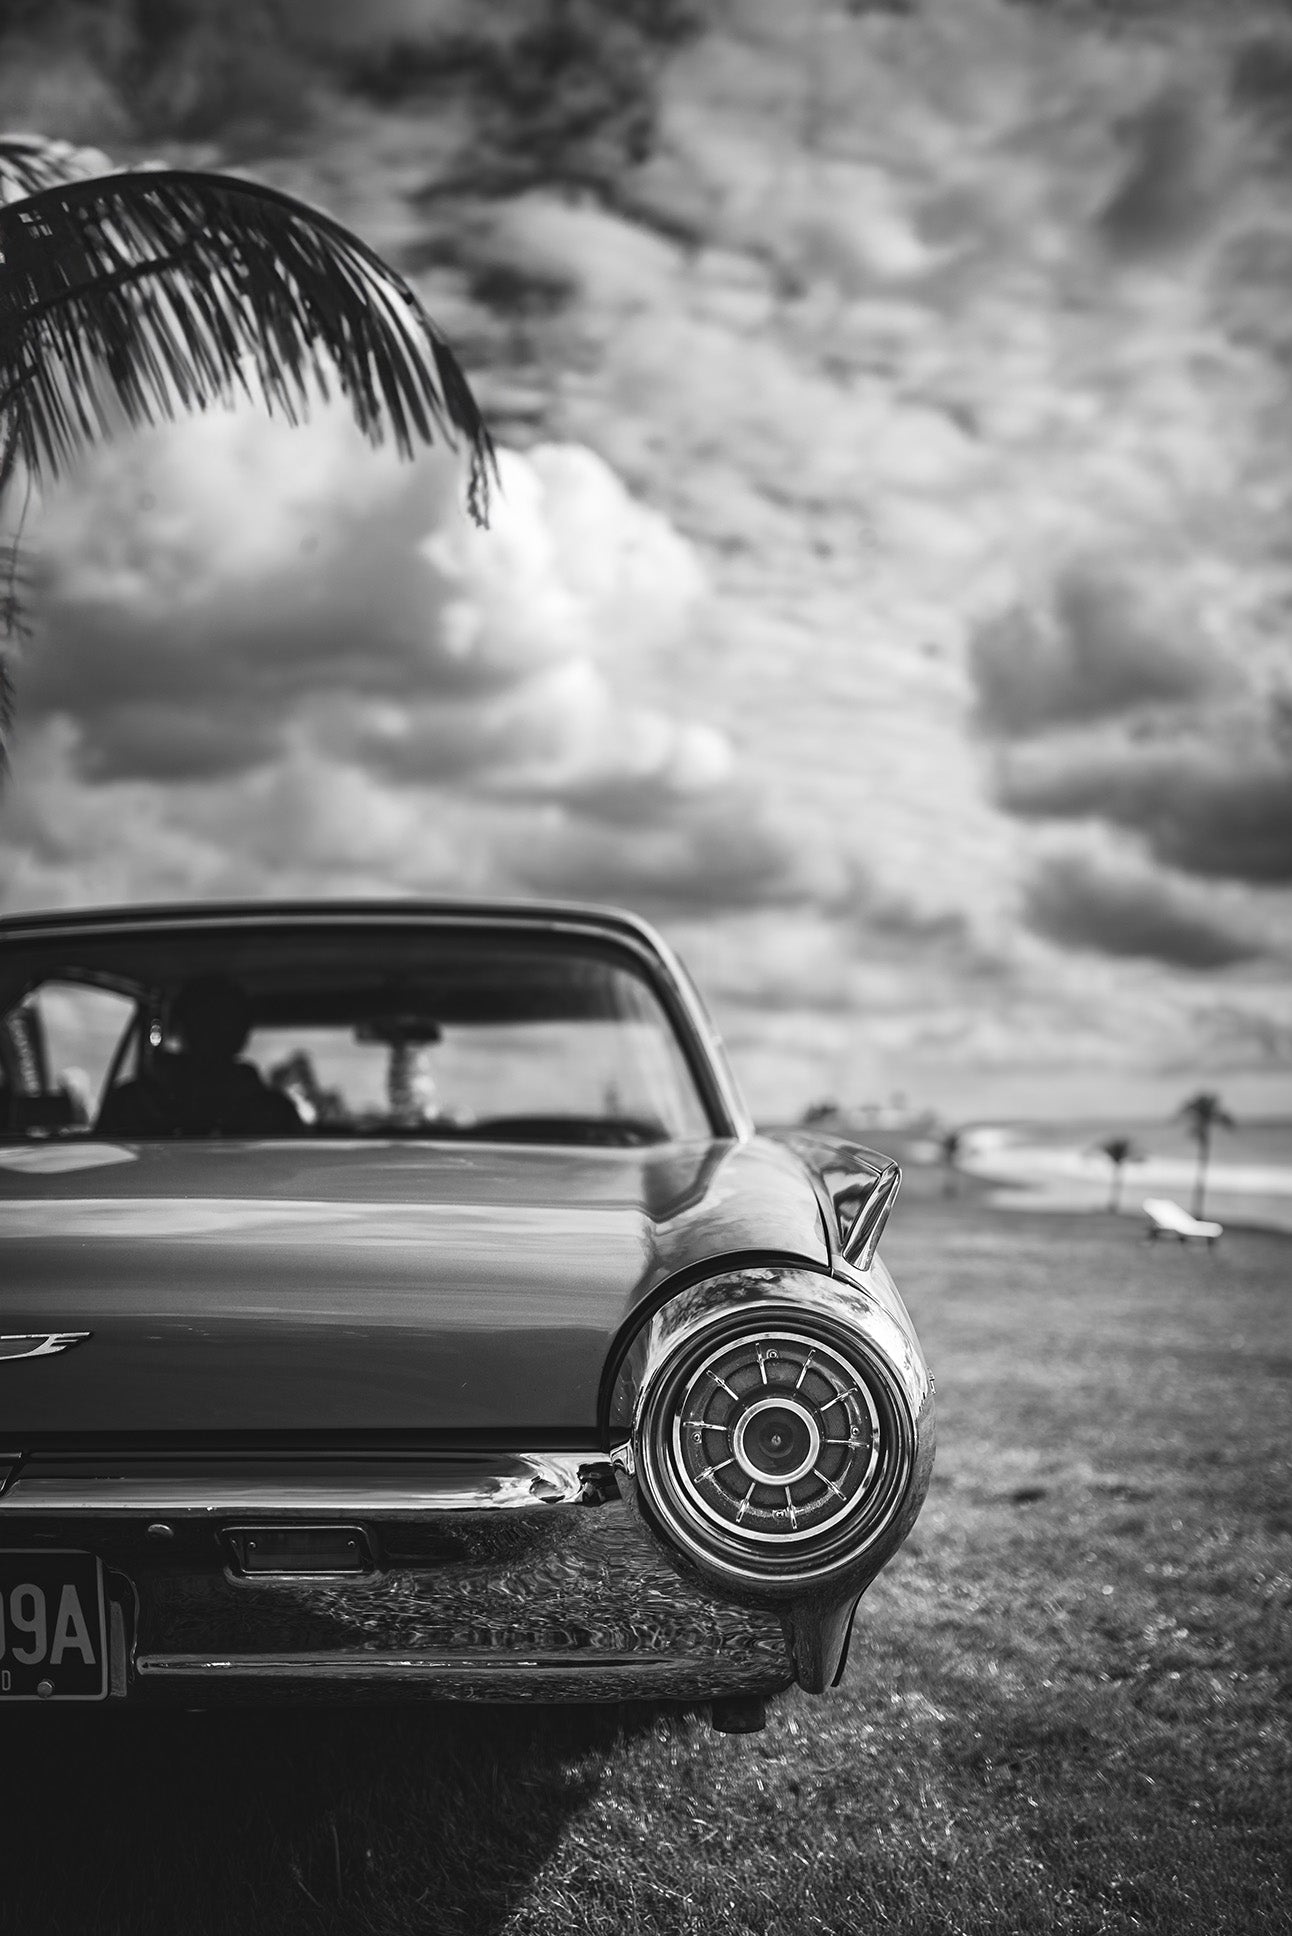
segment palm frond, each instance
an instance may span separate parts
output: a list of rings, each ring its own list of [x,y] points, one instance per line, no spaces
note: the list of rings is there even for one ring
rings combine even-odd
[[[374,444],[391,435],[402,455],[440,438],[469,452],[468,509],[479,524],[487,523],[489,484],[497,469],[489,433],[460,365],[409,285],[368,246],[327,216],[276,190],[217,174],[154,170],[59,182],[0,209],[0,492],[21,461],[38,483],[55,477],[120,424],[149,425],[244,394],[295,423],[335,385]]]
[[[67,182],[116,172],[114,165],[102,151],[35,134],[17,133],[0,136],[0,204],[6,204]]]
[[[7,748],[16,709],[14,646],[26,642],[31,636],[27,615],[31,573],[27,553],[17,541],[0,539],[0,782],[6,778],[9,770]]]

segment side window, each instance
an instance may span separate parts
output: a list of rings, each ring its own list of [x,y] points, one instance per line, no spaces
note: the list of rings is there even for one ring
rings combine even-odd
[[[12,1134],[83,1132],[93,1123],[113,1061],[135,1015],[135,1002],[123,993],[52,979],[30,991],[0,1018],[0,1132]]]

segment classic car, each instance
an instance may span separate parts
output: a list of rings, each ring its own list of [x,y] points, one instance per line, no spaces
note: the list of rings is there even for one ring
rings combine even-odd
[[[681,965],[649,926],[626,913],[576,906],[388,902],[152,907],[28,915],[0,920],[0,1701],[214,1703],[390,1698],[672,1702],[702,1709],[730,1732],[762,1726],[767,1697],[793,1684],[818,1693],[839,1681],[858,1599],[912,1528],[934,1456],[932,1382],[904,1305],[875,1249],[900,1178],[885,1156],[800,1132],[756,1134],[708,1015]]]

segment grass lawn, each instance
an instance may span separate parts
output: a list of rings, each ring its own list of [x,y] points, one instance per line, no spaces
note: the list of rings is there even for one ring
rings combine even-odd
[[[970,1199],[901,1207],[885,1245],[938,1373],[940,1463],[915,1537],[865,1600],[845,1688],[823,1701],[786,1697],[761,1736],[719,1737],[697,1719],[485,1709],[256,1716],[8,1713],[0,1836],[0,1928],[25,1935],[316,1932],[778,1932],[1199,1932],[1292,1932],[1292,1241],[1233,1231],[1216,1251],[1145,1245],[1126,1219],[993,1213]]]

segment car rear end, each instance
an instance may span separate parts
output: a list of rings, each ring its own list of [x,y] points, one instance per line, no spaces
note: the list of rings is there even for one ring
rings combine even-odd
[[[84,917],[0,936],[0,1010],[8,1020],[9,1133],[0,1137],[0,1701],[167,1704],[408,1699],[710,1702],[720,1725],[755,1724],[762,1699],[795,1681],[818,1692],[838,1677],[856,1599],[904,1538],[922,1499],[932,1455],[932,1384],[883,1266],[849,1267],[825,1182],[789,1149],[753,1135],[690,986],[639,924],[584,913],[386,909]],[[169,1056],[167,994],[213,962],[240,979],[266,1071],[313,1111],[291,1135],[102,1134],[104,1097]],[[79,1120],[34,1016],[46,986],[54,1025],[84,993],[127,1006]],[[520,1031],[524,1111],[483,1112],[477,1034]],[[587,1026],[599,1044],[568,1113],[554,1113],[542,1072],[569,1069],[571,1031]],[[472,1108],[453,1111],[450,1081],[470,1079]],[[633,1053],[606,1062],[611,1026]],[[370,1080],[372,1056],[385,1058],[384,1095]]]

